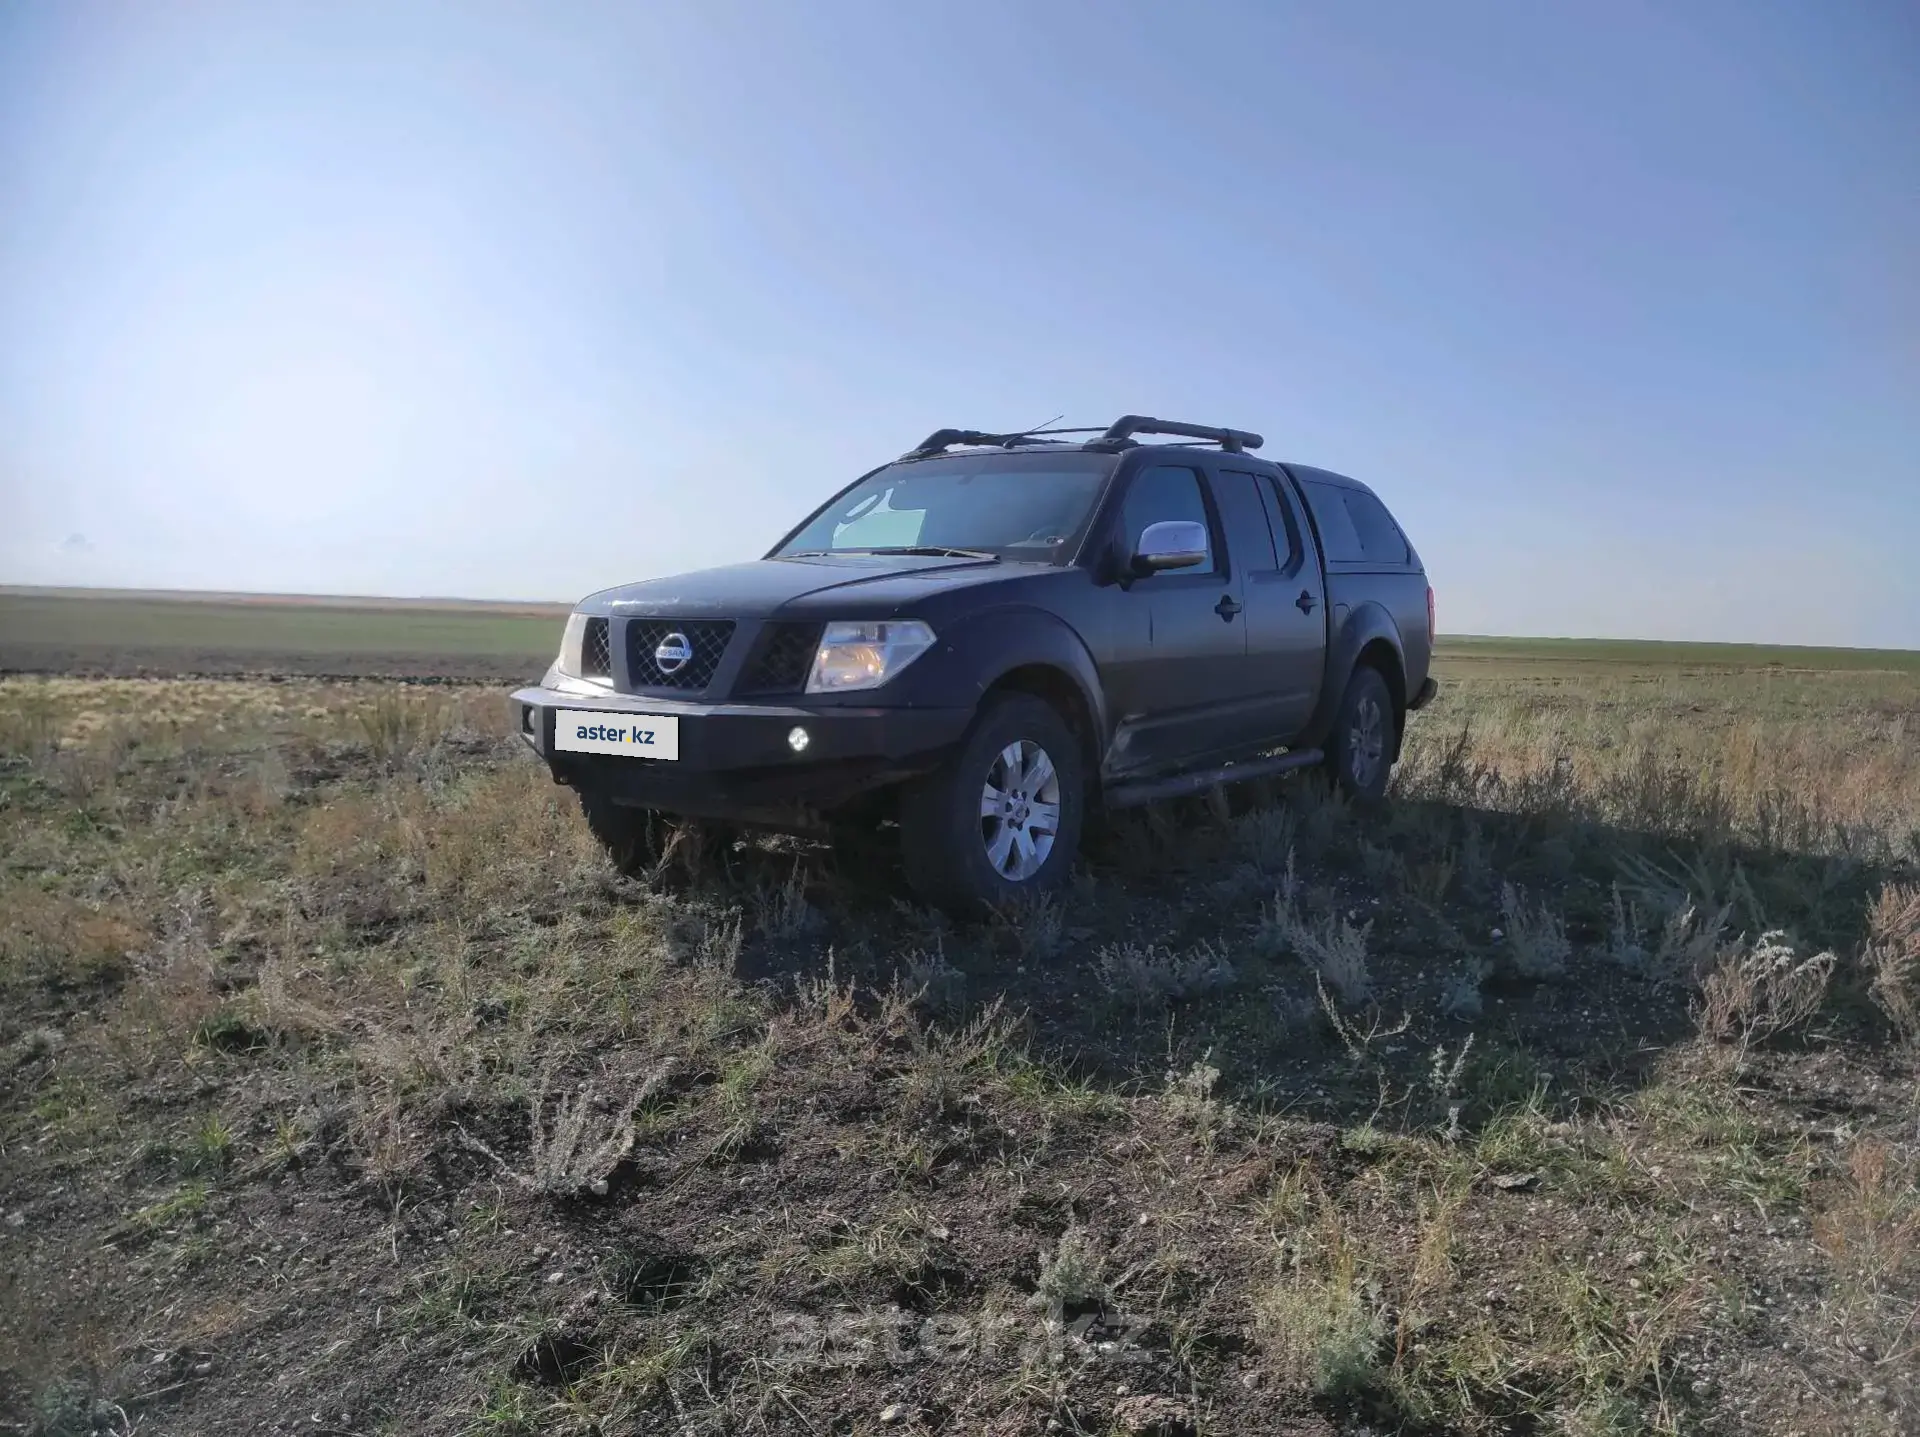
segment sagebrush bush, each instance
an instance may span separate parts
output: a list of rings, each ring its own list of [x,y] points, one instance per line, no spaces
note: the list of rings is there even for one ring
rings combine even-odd
[[[909,1000],[920,1004],[936,1016],[950,1017],[964,1010],[967,988],[965,975],[947,960],[943,952],[936,949],[933,953],[915,952],[908,957],[901,976],[901,983]]]
[[[1141,1010],[1231,987],[1239,975],[1229,957],[1212,943],[1203,942],[1182,953],[1150,944],[1118,943],[1101,948],[1097,958],[1097,971],[1105,988],[1114,999]]]
[[[1688,896],[1681,895],[1676,906],[1657,910],[1657,927],[1651,931],[1639,903],[1626,897],[1620,884],[1614,884],[1606,955],[1611,961],[1636,976],[1658,984],[1682,987],[1695,986],[1719,957],[1732,910],[1730,905],[1711,909],[1698,907]]]
[[[1695,1018],[1702,1033],[1717,1041],[1759,1042],[1804,1024],[1819,1010],[1837,959],[1832,951],[1801,958],[1783,931],[1770,931],[1750,947],[1739,943],[1727,949],[1703,978]]]
[[[1491,965],[1483,959],[1474,959],[1442,980],[1439,999],[1440,1012],[1450,1017],[1466,1019],[1477,1017],[1483,1012],[1482,986],[1491,972]]]
[[[1078,1307],[1102,1300],[1107,1290],[1102,1279],[1107,1258],[1102,1246],[1084,1227],[1069,1226],[1050,1252],[1043,1252],[1032,1298],[1033,1304],[1056,1313],[1067,1307]]]
[[[1275,870],[1291,864],[1299,823],[1297,814],[1290,807],[1276,806],[1255,809],[1235,820],[1233,827],[1233,846],[1246,860],[1262,869]]]
[[[1505,956],[1515,972],[1524,977],[1539,979],[1557,977],[1565,972],[1572,950],[1563,921],[1544,905],[1528,905],[1521,891],[1510,884],[1502,884],[1501,904],[1505,927]]]
[[[1356,926],[1338,911],[1329,911],[1316,922],[1304,918],[1290,893],[1284,888],[1264,907],[1257,935],[1258,941],[1270,951],[1290,953],[1300,958],[1348,1003],[1366,1002],[1373,990],[1366,945],[1373,925],[1371,920]]]

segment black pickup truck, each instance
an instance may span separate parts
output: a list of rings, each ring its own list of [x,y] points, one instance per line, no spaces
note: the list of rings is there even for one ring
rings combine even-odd
[[[1127,415],[1103,430],[1060,429],[1004,434],[948,429],[849,484],[756,561],[607,589],[579,603],[543,684],[514,693],[521,735],[579,797],[591,829],[623,868],[654,862],[670,829],[744,825],[851,835],[896,826],[909,882],[931,902],[970,909],[1064,882],[1090,814],[1317,764],[1359,802],[1383,796],[1408,713],[1432,700],[1433,594],[1418,556],[1382,503],[1364,485],[1324,470],[1258,460],[1259,434]]]

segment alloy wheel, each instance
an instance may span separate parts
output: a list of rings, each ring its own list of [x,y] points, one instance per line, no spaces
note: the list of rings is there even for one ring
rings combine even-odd
[[[1016,883],[1032,878],[1046,863],[1059,832],[1061,784],[1052,759],[1040,745],[1030,740],[1015,740],[994,757],[982,789],[980,808],[981,836],[990,865],[1003,877]]]
[[[1385,745],[1385,723],[1380,703],[1369,694],[1356,703],[1348,736],[1349,768],[1354,783],[1363,789],[1370,786],[1384,757]]]

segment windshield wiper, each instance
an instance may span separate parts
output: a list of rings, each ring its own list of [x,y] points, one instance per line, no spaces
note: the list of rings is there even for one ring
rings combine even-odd
[[[999,556],[989,552],[978,550],[938,546],[894,546],[836,551],[844,553],[964,558],[987,560],[997,560]]]

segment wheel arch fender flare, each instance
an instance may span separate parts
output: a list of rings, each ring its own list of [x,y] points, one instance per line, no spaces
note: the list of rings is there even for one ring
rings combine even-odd
[[[928,670],[929,680],[937,673],[940,702],[977,709],[991,692],[1010,689],[1031,692],[1069,711],[1064,715],[1082,742],[1088,781],[1095,784],[1110,735],[1110,720],[1098,667],[1084,641],[1064,620],[1043,609],[1023,605],[991,609],[969,615],[939,633],[939,661]]]
[[[1321,696],[1302,741],[1304,745],[1323,746],[1331,734],[1353,673],[1363,663],[1380,670],[1392,697],[1394,714],[1393,757],[1397,760],[1408,700],[1405,653],[1399,630],[1387,608],[1377,601],[1369,600],[1353,606],[1331,639]]]

